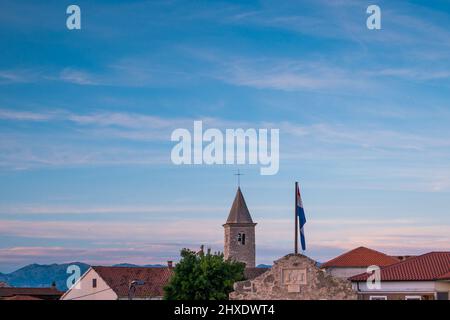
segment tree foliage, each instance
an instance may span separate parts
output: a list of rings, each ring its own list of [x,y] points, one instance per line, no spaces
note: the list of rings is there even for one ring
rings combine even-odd
[[[174,269],[174,273],[169,283],[165,288],[165,293],[164,298],[170,300],[225,300],[233,289],[233,284],[244,279],[244,272],[245,264],[240,262],[224,260],[223,253],[217,253],[211,254],[210,250],[205,254],[202,249],[199,253],[184,248],[181,252],[181,259]]]

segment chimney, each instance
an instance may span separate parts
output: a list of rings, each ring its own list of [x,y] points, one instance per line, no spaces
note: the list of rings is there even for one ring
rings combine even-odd
[[[173,268],[173,261],[169,260],[168,262],[167,260],[167,264],[169,269]]]

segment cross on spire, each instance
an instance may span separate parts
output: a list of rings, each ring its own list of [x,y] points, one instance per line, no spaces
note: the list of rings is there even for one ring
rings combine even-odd
[[[239,169],[238,168],[238,173],[233,175],[237,176],[238,182],[238,187],[240,187],[240,176],[241,176],[245,174],[241,174]]]

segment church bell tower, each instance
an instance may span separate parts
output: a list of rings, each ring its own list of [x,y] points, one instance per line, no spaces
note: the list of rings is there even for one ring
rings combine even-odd
[[[239,186],[227,220],[223,226],[225,235],[224,240],[224,255],[225,259],[230,259],[242,262],[246,264],[246,268],[250,268],[255,267],[255,228],[256,224],[253,221],[240,188]]]

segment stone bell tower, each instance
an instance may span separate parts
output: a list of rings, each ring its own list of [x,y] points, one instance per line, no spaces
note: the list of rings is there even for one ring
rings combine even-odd
[[[225,235],[224,242],[224,255],[225,259],[231,259],[245,263],[247,268],[251,268],[255,267],[255,229],[256,223],[253,222],[242,193],[239,186],[227,220],[223,226]]]

